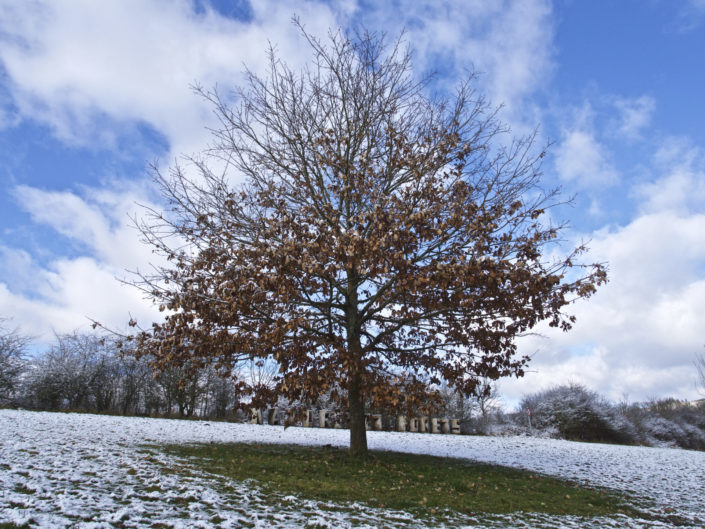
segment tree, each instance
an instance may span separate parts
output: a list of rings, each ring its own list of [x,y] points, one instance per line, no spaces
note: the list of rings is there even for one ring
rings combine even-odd
[[[474,394],[469,398],[458,392],[455,387],[451,387],[444,384],[440,389],[444,411],[453,417],[461,420],[461,428],[464,428],[463,423],[467,424],[471,419],[475,419],[475,430],[483,433],[487,433],[492,413],[501,410],[501,404],[496,381],[483,377],[477,381]]]
[[[174,408],[178,409],[179,417],[191,417],[197,409],[197,402],[204,392],[204,388],[201,379],[204,373],[200,370],[194,370],[187,364],[182,367],[174,367],[162,371],[155,380],[162,389],[165,405],[165,411],[167,415],[172,415]]]
[[[118,388],[115,403],[117,413],[124,415],[133,415],[144,411],[144,407],[146,396],[150,392],[150,387],[156,384],[152,376],[152,371],[147,363],[144,359],[138,360],[131,356],[126,354],[118,355],[117,362],[118,370],[116,375]]]
[[[476,390],[476,394],[472,400],[474,405],[477,410],[479,427],[480,431],[487,433],[491,413],[501,410],[501,405],[498,394],[497,384],[490,379],[485,378],[480,380]]]
[[[314,56],[311,65],[300,72],[293,71],[270,50],[269,72],[264,78],[247,71],[247,86],[236,91],[236,104],[216,91],[197,89],[211,103],[220,121],[211,149],[154,175],[169,206],[167,212],[149,211],[138,223],[145,241],[171,263],[139,276],[133,281],[166,310],[165,320],[136,334],[139,351],[155,355],[154,365],[161,370],[184,364],[196,369],[209,364],[229,372],[242,360],[275,361],[279,368],[273,386],[252,386],[241,380],[237,389],[251,395],[252,406],[266,405],[282,395],[291,402],[311,402],[330,389],[333,398],[349,411],[351,455],[366,454],[365,408],[395,408],[445,380],[467,396],[475,392],[478,379],[521,375],[528,358],[516,358],[515,338],[544,320],[567,331],[575,319],[561,310],[574,299],[589,296],[606,277],[602,265],[581,265],[577,256],[586,251],[582,245],[557,262],[542,257],[564,226],[547,224],[545,211],[561,202],[558,191],[540,189],[540,163],[545,153],[536,151],[533,136],[507,142],[507,133],[487,104],[472,88],[473,78],[462,84],[453,98],[428,97],[430,77],[417,81],[412,75],[410,53],[400,39],[389,47],[379,35],[362,34],[351,38],[339,31],[323,43],[299,27]]]
[[[105,342],[101,337],[75,332],[70,334],[56,335],[56,342],[35,363],[28,389],[34,406],[45,409],[61,409],[93,411],[110,411],[113,407],[118,385],[115,346]]]
[[[705,355],[696,355],[694,363],[696,368],[697,374],[697,379],[696,383],[703,396],[705,396]]]
[[[12,404],[14,402],[21,376],[26,367],[25,357],[26,349],[30,341],[30,338],[20,333],[17,329],[13,330],[9,330],[4,326],[7,320],[0,318],[0,405]]]

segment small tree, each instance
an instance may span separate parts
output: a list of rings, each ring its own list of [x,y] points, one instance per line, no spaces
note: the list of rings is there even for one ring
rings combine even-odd
[[[585,273],[567,274],[585,248],[581,246],[556,263],[543,258],[544,248],[556,239],[562,227],[544,223],[544,212],[559,202],[557,192],[539,188],[541,151],[534,154],[533,137],[502,144],[505,130],[467,80],[450,100],[427,96],[429,78],[417,82],[411,74],[410,52],[398,41],[390,49],[379,36],[365,34],[352,39],[338,31],[326,44],[301,31],[313,54],[313,63],[302,72],[293,72],[270,51],[269,73],[263,78],[249,72],[247,86],[238,92],[235,107],[217,93],[199,90],[213,105],[220,122],[212,148],[187,166],[175,165],[168,175],[154,171],[169,206],[168,213],[151,212],[139,225],[146,241],[173,263],[134,281],[167,311],[164,321],[137,335],[140,351],[154,355],[157,369],[187,364],[196,369],[210,363],[229,372],[240,360],[275,361],[279,368],[273,387],[238,385],[239,390],[252,393],[252,406],[264,406],[282,395],[292,402],[313,402],[326,391],[349,411],[351,454],[366,454],[365,408],[397,407],[445,381],[467,396],[475,393],[479,379],[521,375],[528,358],[516,358],[515,338],[543,321],[568,331],[574,319],[561,311],[573,299],[590,296],[606,277],[601,265],[590,265]],[[235,185],[231,177],[245,178],[243,184]]]
[[[117,359],[118,364],[117,379],[118,388],[115,403],[117,412],[123,415],[133,415],[139,413],[144,412],[145,397],[148,392],[150,387],[156,384],[153,378],[151,369],[144,359],[138,360],[132,356],[125,354],[121,354]]]
[[[21,377],[26,368],[26,362],[25,355],[30,339],[22,334],[16,329],[10,330],[5,327],[6,319],[0,319],[0,405],[5,405],[14,403],[19,386]]]
[[[28,385],[28,397],[35,407],[46,409],[64,409],[106,412],[113,410],[119,383],[116,352],[117,347],[97,336],[74,332],[70,334],[56,335],[56,342],[33,363],[33,368]]]
[[[478,380],[474,395],[467,397],[452,387],[444,385],[440,388],[440,392],[445,412],[463,422],[475,419],[475,430],[486,434],[492,413],[501,410],[501,404],[496,383],[492,380],[485,377]]]
[[[488,427],[490,421],[491,413],[501,410],[501,403],[498,394],[497,384],[491,379],[483,378],[479,383],[477,387],[476,394],[472,399],[472,401],[477,410],[479,427],[480,431],[487,433]]]
[[[705,397],[705,355],[696,355],[695,364],[697,375],[697,379],[696,383],[698,388],[703,396]]]
[[[227,378],[218,373],[213,368],[207,371],[208,381],[208,391],[202,403],[203,410],[201,416],[222,419],[231,416],[237,404],[235,400],[235,391],[233,386],[233,382],[228,376]]]
[[[201,380],[204,373],[202,370],[192,370],[188,364],[181,367],[174,367],[164,370],[157,376],[156,380],[162,391],[166,414],[171,415],[176,408],[180,417],[191,417],[196,411],[197,407],[197,403],[204,391]]]

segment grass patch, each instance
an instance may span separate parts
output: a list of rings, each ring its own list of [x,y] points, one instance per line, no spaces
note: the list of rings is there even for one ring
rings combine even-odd
[[[13,491],[17,493],[28,495],[32,495],[36,492],[35,490],[30,488],[23,484],[18,484],[14,485]]]
[[[341,502],[363,502],[369,505],[434,515],[446,510],[467,514],[489,513],[534,512],[558,515],[596,516],[621,514],[636,515],[637,511],[627,504],[625,497],[608,490],[581,486],[575,483],[527,471],[449,458],[388,452],[372,452],[368,459],[351,458],[345,450],[328,447],[306,447],[282,445],[210,444],[161,447],[169,454],[198,459],[203,470],[241,481],[248,479],[256,480],[265,492],[277,492],[315,500]]]

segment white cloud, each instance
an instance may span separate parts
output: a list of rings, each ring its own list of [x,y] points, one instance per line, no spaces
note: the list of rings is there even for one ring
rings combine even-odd
[[[131,314],[146,325],[161,318],[158,310],[145,300],[137,289],[122,284],[115,280],[118,270],[90,258],[83,257],[75,259],[59,259],[44,267],[30,261],[24,263],[32,273],[32,293],[18,291],[17,285],[0,282],[0,313],[5,317],[10,317],[22,332],[36,337],[40,342],[50,342],[54,332],[65,333],[77,330],[90,331],[90,317],[116,330],[124,331]],[[12,261],[12,257],[3,252],[2,265]]]
[[[0,19],[0,60],[6,69],[14,99],[22,115],[49,125],[61,140],[84,144],[99,141],[111,143],[111,131],[106,131],[106,119],[111,128],[145,122],[164,135],[175,153],[198,151],[207,137],[204,127],[211,119],[210,106],[200,103],[188,87],[197,81],[209,88],[217,83],[229,87],[239,82],[245,64],[256,71],[263,68],[268,39],[275,43],[286,60],[297,63],[300,47],[297,32],[289,20],[294,11],[266,2],[256,2],[255,21],[247,23],[225,18],[210,10],[197,15],[191,2],[184,0],[107,0],[99,2],[75,0],[58,3],[46,1],[22,2],[0,1],[3,15]],[[315,30],[334,25],[333,15],[325,5],[302,4],[299,9]]]
[[[616,125],[616,134],[632,140],[641,138],[641,133],[650,123],[656,107],[656,102],[652,97],[646,96],[642,96],[634,99],[622,98],[618,98],[614,101],[614,105],[619,115]]]
[[[505,104],[503,118],[509,121],[516,132],[523,134],[534,128],[538,122],[540,113],[528,97],[541,89],[552,74],[554,50],[552,42],[554,31],[551,2],[544,0],[451,0],[443,2],[404,0],[391,5],[381,1],[365,11],[362,22],[374,28],[381,28],[393,35],[403,27],[407,30],[408,39],[415,51],[415,66],[424,71],[442,70],[452,83],[467,76],[468,71],[474,70],[480,73],[480,89],[496,105]]]
[[[637,401],[656,396],[695,397],[693,355],[702,349],[705,339],[702,323],[705,312],[705,279],[703,268],[705,261],[705,214],[680,215],[665,211],[642,215],[622,228],[601,230],[593,234],[590,256],[591,261],[607,261],[609,265],[609,283],[601,287],[593,298],[575,304],[570,311],[577,316],[577,323],[569,333],[563,333],[544,326],[540,330],[547,338],[528,337],[520,343],[525,355],[536,352],[526,379],[502,383],[502,388],[514,402],[524,393],[571,381],[583,383],[617,401],[625,392]]]
[[[144,197],[148,194],[146,190],[133,183],[130,187],[125,183],[120,190],[105,188],[84,188],[83,196],[67,191],[46,191],[27,186],[18,186],[15,190],[15,195],[22,208],[28,212],[34,222],[46,225],[59,234],[86,247],[90,255],[110,266],[120,268],[132,268],[140,264],[145,264],[151,256],[150,250],[139,242],[138,234],[129,215],[141,210],[135,202],[150,205]]]
[[[0,262],[2,265],[0,268],[0,282],[13,285],[15,291],[22,292],[26,295],[32,295],[36,293],[36,276],[38,271],[31,255],[25,250],[0,246]]]
[[[656,107],[656,100],[646,95],[633,98],[594,94],[592,98],[585,100],[582,105],[572,107],[554,106],[551,111],[562,127],[560,140],[553,151],[555,168],[560,179],[574,189],[591,191],[592,195],[591,210],[595,216],[605,214],[601,202],[594,195],[605,188],[620,183],[621,175],[614,165],[615,154],[608,146],[608,141],[616,139],[634,141],[643,139],[642,132],[649,126]]]
[[[601,287],[593,298],[575,304],[571,311],[579,318],[573,330],[565,334],[544,326],[540,330],[546,337],[526,337],[521,343],[521,350],[526,354],[536,353],[525,379],[504,382],[500,386],[511,402],[517,402],[522,394],[572,381],[583,383],[617,401],[626,393],[632,401],[667,396],[696,399],[694,357],[704,346],[703,317],[705,309],[705,158],[701,150],[684,138],[667,138],[654,153],[650,169],[658,175],[633,187],[633,195],[638,201],[637,216],[623,227],[604,227],[583,238],[591,239],[589,260],[609,263],[609,283]]]
[[[25,186],[19,186],[16,191],[18,199],[26,210],[30,212],[32,219],[36,222],[49,224],[58,232],[63,235],[82,242],[94,247],[99,246],[101,237],[110,233],[109,221],[97,208],[89,206],[79,197],[69,192],[48,192]]]
[[[217,83],[226,89],[241,82],[243,65],[262,72],[268,42],[275,44],[281,57],[295,68],[308,58],[308,52],[290,20],[295,11],[313,34],[324,35],[330,29],[350,21],[357,8],[354,2],[300,2],[294,5],[273,1],[253,2],[253,21],[243,22],[222,17],[211,10],[197,15],[190,0],[105,0],[100,2],[73,0],[59,3],[42,0],[21,3],[0,0],[0,60],[7,71],[14,100],[21,114],[51,126],[58,137],[67,142],[112,144],[114,129],[144,122],[166,136],[174,153],[199,151],[206,136],[203,128],[212,118],[208,104],[200,103],[188,87],[196,81],[209,88]],[[551,41],[553,33],[550,3],[546,0],[473,1],[419,2],[408,0],[393,6],[380,2],[364,12],[365,23],[393,34],[407,24],[410,42],[417,51],[417,67],[431,69],[440,61],[453,63],[458,78],[472,65],[485,74],[482,83],[496,103],[507,103],[515,112],[524,111],[523,99],[541,85],[551,68]],[[530,116],[530,125],[535,127],[536,115]]]
[[[554,51],[552,46],[553,30],[551,18],[552,12],[550,3],[541,1],[515,2],[509,6],[505,6],[506,10],[491,32],[491,41],[486,49],[468,50],[468,57],[472,57],[473,52],[477,54],[479,66],[493,72],[492,86],[491,92],[498,102],[507,104],[514,113],[520,108],[525,106],[525,97],[533,93],[552,72],[553,66],[552,60]]]
[[[515,380],[505,380],[500,382],[500,394],[505,397],[510,408],[516,405],[524,395],[551,388],[558,385],[574,383],[581,384],[614,402],[618,402],[626,398],[632,402],[643,402],[655,398],[673,397],[677,398],[694,399],[698,397],[694,385],[695,375],[692,363],[682,363],[657,368],[643,363],[615,366],[611,359],[617,352],[606,349],[597,349],[589,355],[576,357],[565,355],[555,362],[542,362],[538,357],[523,379]]]
[[[11,317],[26,332],[36,335],[43,340],[50,340],[52,332],[68,332],[76,328],[87,329],[90,317],[116,329],[123,329],[131,313],[145,324],[160,318],[159,314],[138,289],[121,283],[119,279],[132,278],[127,270],[146,269],[150,263],[161,264],[160,257],[151,252],[151,248],[141,243],[128,213],[140,211],[134,200],[139,196],[143,204],[150,205],[143,197],[149,194],[135,183],[119,191],[108,188],[83,188],[82,193],[46,191],[26,186],[16,187],[15,197],[36,223],[45,225],[71,243],[80,243],[84,255],[75,258],[55,257],[42,266],[25,250],[0,247],[0,314]]]
[[[618,179],[618,174],[611,164],[605,148],[590,131],[578,128],[565,131],[561,142],[555,150],[555,165],[559,178],[564,181],[569,182],[579,188],[592,188],[596,186],[606,186],[614,184]]]
[[[664,210],[677,211],[694,211],[702,208],[705,203],[705,173],[701,171],[696,171],[686,167],[674,167],[668,174],[655,181],[637,186],[636,193],[645,199],[641,208],[647,211],[660,211]]]
[[[661,172],[657,177],[649,181],[634,185],[633,193],[640,201],[642,212],[655,212],[664,211],[697,213],[705,210],[705,166],[703,162],[704,158],[701,149],[694,147],[688,139],[678,138],[667,138],[654,155],[654,165]]]

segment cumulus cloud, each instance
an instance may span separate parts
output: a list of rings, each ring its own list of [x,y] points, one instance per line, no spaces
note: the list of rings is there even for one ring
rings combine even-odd
[[[573,185],[578,188],[586,189],[614,184],[618,179],[618,173],[610,163],[608,154],[603,144],[599,142],[593,133],[587,130],[579,128],[571,130],[564,131],[563,138],[555,150],[555,167],[560,179]]]
[[[122,328],[131,313],[147,322],[160,318],[158,313],[136,288],[121,283],[119,279],[131,279],[130,271],[147,268],[151,264],[161,264],[159,257],[151,252],[151,248],[142,244],[128,214],[141,212],[134,200],[139,197],[142,203],[155,207],[143,199],[149,194],[137,184],[124,183],[120,190],[108,188],[83,188],[81,193],[65,191],[48,191],[26,186],[18,186],[14,193],[15,198],[37,224],[42,225],[69,242],[80,246],[80,256],[75,258],[55,256],[46,263],[39,264],[25,249],[0,247],[0,314],[11,315],[22,328],[45,339],[51,337],[51,331],[64,332],[87,326],[89,316],[115,328]]]
[[[661,211],[688,212],[694,213],[705,210],[705,166],[701,149],[693,146],[689,140],[681,138],[667,138],[654,155],[654,164],[660,171],[659,176],[651,180],[638,184],[634,187],[633,194],[639,199],[642,211],[649,212]]]
[[[189,88],[196,81],[208,87],[218,84],[226,88],[242,82],[243,65],[260,72],[266,65],[264,51],[271,41],[285,61],[296,67],[309,57],[290,19],[295,10],[310,32],[320,35],[353,19],[358,10],[353,2],[301,2],[293,8],[274,1],[253,2],[252,19],[245,22],[224,17],[209,9],[197,14],[193,2],[156,0],[84,1],[15,3],[0,0],[4,15],[0,19],[0,60],[7,72],[14,101],[21,115],[49,125],[61,140],[82,144],[98,141],[111,145],[115,129],[145,122],[166,137],[174,153],[199,151],[204,137],[204,125],[211,121],[210,108],[196,99]],[[551,66],[551,5],[545,0],[495,2],[485,0],[472,2],[402,2],[394,7],[381,2],[365,13],[366,24],[395,33],[407,25],[410,44],[417,50],[418,67],[428,69],[441,61],[461,78],[472,65],[485,74],[483,81],[495,102],[523,108],[520,101],[538,86]]]
[[[142,209],[136,205],[136,201],[157,208],[156,204],[149,204],[145,198],[147,192],[135,184],[126,184],[120,190],[104,188],[84,188],[83,195],[68,191],[47,191],[27,186],[18,186],[15,190],[15,195],[20,204],[30,215],[33,221],[47,226],[57,233],[83,246],[90,255],[111,266],[120,267],[130,267],[130,263],[143,264],[151,255],[148,249],[139,243],[138,233],[134,227],[130,216]]]
[[[0,279],[0,315],[13,318],[13,323],[19,326],[23,332],[36,337],[39,341],[46,342],[51,341],[53,333],[66,333],[77,329],[87,331],[91,328],[89,318],[98,320],[116,330],[125,330],[130,314],[142,322],[158,321],[161,315],[154,306],[143,298],[140,292],[115,280],[115,276],[121,271],[91,258],[58,259],[42,267],[26,255],[13,256],[6,248],[0,255],[3,266],[22,260],[24,267],[23,276],[24,285],[11,284]],[[31,287],[31,292],[17,287],[26,286]],[[31,285],[26,284],[31,280]]]
[[[9,285],[13,285],[14,290],[20,292],[26,295],[36,295],[37,291],[37,267],[31,255],[26,251],[22,249],[16,249],[4,246],[0,246],[0,278],[0,282]]]
[[[609,225],[580,236],[575,240],[590,240],[589,260],[609,264],[609,283],[601,287],[593,298],[576,303],[570,310],[577,316],[577,323],[571,332],[563,333],[544,326],[536,330],[543,336],[528,336],[521,341],[522,353],[533,355],[530,371],[523,380],[502,382],[501,387],[512,403],[518,401],[522,394],[573,381],[582,383],[618,401],[625,393],[633,400],[644,400],[656,396],[697,398],[693,357],[705,344],[702,323],[705,310],[705,153],[687,138],[671,137],[660,141],[647,165],[646,176],[632,185],[631,194],[636,203],[636,214],[632,220],[620,226]],[[591,116],[583,111],[578,122],[579,127],[590,128]]]
[[[702,316],[705,312],[705,281],[701,268],[705,260],[705,214],[684,214],[666,210],[642,215],[623,227],[605,228],[592,234],[590,259],[609,263],[609,283],[601,287],[593,298],[577,303],[569,310],[578,317],[575,327],[567,334],[544,326],[537,330],[543,336],[530,336],[521,341],[521,351],[534,356],[529,373],[523,380],[504,382],[502,388],[510,399],[518,400],[521,394],[572,381],[583,383],[617,400],[625,393],[638,400],[668,395],[684,398],[695,398],[693,356],[703,345]]]
[[[600,122],[602,115],[600,104],[596,109],[592,100],[586,100],[579,106],[553,108],[552,112],[561,125],[561,138],[552,150],[554,167],[559,180],[576,190],[584,190],[595,192],[617,183],[620,177],[612,162],[612,155],[602,140]],[[596,211],[600,209],[599,203],[593,200],[593,207]]]
[[[270,39],[287,61],[299,62],[298,33],[289,20],[293,12],[267,2],[257,2],[253,21],[245,22],[223,17],[210,9],[198,14],[192,2],[185,0],[111,0],[99,2],[76,0],[59,3],[39,0],[34,2],[1,1],[0,34],[0,58],[9,79],[12,96],[21,115],[50,126],[62,141],[83,144],[99,141],[110,144],[112,129],[142,123],[147,124],[165,136],[175,153],[200,150],[205,136],[204,126],[211,121],[210,109],[194,96],[190,88],[195,81],[210,87],[218,83],[228,87],[240,82],[244,64],[256,71],[265,67],[265,50]],[[334,25],[333,15],[324,4],[312,9],[309,4],[302,4],[298,9],[314,31]]]

